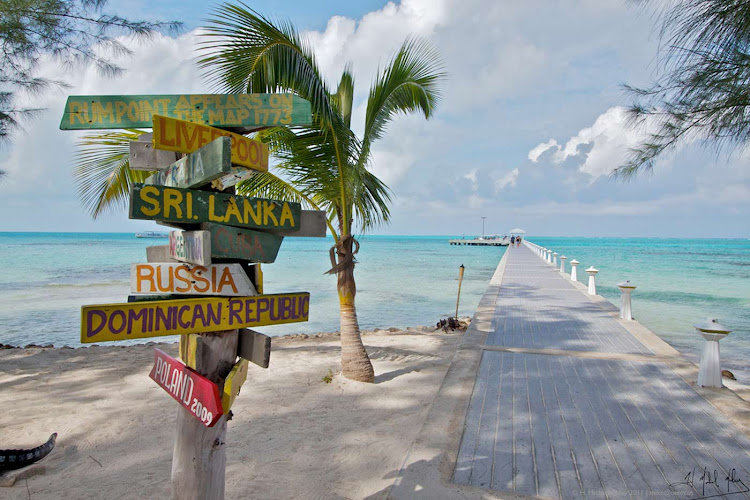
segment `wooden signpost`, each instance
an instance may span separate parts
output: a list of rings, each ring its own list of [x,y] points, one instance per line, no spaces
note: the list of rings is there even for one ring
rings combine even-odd
[[[155,348],[155,361],[150,377],[184,407],[177,414],[171,479],[174,498],[223,498],[228,413],[247,376],[250,362],[265,368],[269,366],[271,339],[246,327],[308,321],[310,295],[306,292],[263,295],[261,264],[274,262],[284,236],[325,237],[327,219],[324,212],[302,211],[299,203],[246,197],[221,192],[250,177],[268,171],[268,145],[235,133],[277,125],[299,126],[312,124],[311,103],[291,94],[217,95],[72,96],[68,99],[60,128],[70,130],[153,127],[153,133],[140,135],[139,140],[130,143],[130,169],[156,171],[144,184],[131,184],[129,218],[155,221],[187,231],[171,231],[169,245],[147,247],[147,263],[131,265],[131,294],[127,303],[83,306],[81,310],[81,342],[86,343],[180,335],[180,361]],[[188,155],[178,159],[178,152]]]
[[[312,123],[310,102],[292,94],[263,94],[181,95],[88,96],[72,96],[68,97],[60,126],[62,130],[146,128],[151,126],[152,117],[157,114],[183,120],[188,120],[217,127],[265,127],[278,125],[295,126],[306,126]]]
[[[248,297],[216,297],[82,306],[81,342],[86,343],[144,338],[191,333],[232,330],[240,328],[307,321],[309,312],[309,292],[262,295]]]
[[[231,153],[231,163],[236,164],[260,171],[267,171],[269,154],[267,145],[244,136],[220,129],[197,123],[174,119],[154,114],[153,121],[153,144],[156,149],[186,153],[192,153],[212,141],[220,137],[228,137],[232,138]]]
[[[154,353],[155,362],[149,376],[153,380],[178,402],[206,427],[211,427],[215,425],[224,412],[222,403],[224,396],[219,394],[219,388],[215,383],[197,373],[178,360],[168,355],[156,347]]]
[[[170,231],[169,236],[169,257],[177,261],[190,263],[203,266],[211,265],[211,234],[207,231]]]
[[[282,230],[298,230],[300,226],[300,216],[301,208],[299,203],[246,197],[227,194],[140,184],[136,183],[131,186],[129,215],[131,219],[138,219],[163,221],[190,226],[204,222],[215,222],[237,227]]]
[[[251,296],[256,295],[256,290],[240,264],[216,264],[206,267],[201,265],[195,266],[173,263],[131,264],[131,293],[140,294],[210,295],[225,296]]]
[[[194,152],[189,154],[173,163],[165,169],[154,174],[145,180],[145,184],[151,184],[181,188],[197,188],[209,184],[215,179],[223,177],[233,171],[230,161],[231,147],[231,137],[220,137],[211,142]]]

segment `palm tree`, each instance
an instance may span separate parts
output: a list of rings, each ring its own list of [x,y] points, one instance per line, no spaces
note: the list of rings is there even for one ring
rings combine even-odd
[[[427,118],[432,116],[440,96],[439,86],[444,77],[437,53],[424,42],[414,38],[408,39],[389,63],[380,71],[369,92],[363,138],[357,138],[351,130],[354,89],[354,79],[349,66],[343,71],[335,93],[330,91],[318,69],[312,49],[289,23],[274,23],[245,7],[225,4],[217,9],[206,34],[205,57],[200,62],[218,91],[233,93],[260,92],[293,92],[310,101],[313,115],[313,126],[293,130],[285,127],[273,127],[255,133],[255,137],[269,143],[271,152],[280,162],[275,166],[281,177],[270,172],[256,175],[237,186],[239,193],[300,202],[309,208],[325,210],[329,216],[328,225],[336,244],[330,249],[331,274],[336,274],[340,308],[341,356],[342,372],[347,378],[367,382],[374,381],[374,371],[361,340],[355,305],[356,288],[354,266],[359,244],[354,237],[353,227],[368,230],[389,220],[389,189],[368,169],[372,143],[383,136],[390,121],[401,113],[421,112]],[[141,130],[86,135],[80,142],[74,174],[82,201],[94,218],[108,210],[126,206],[130,183],[142,181],[149,173],[130,170],[127,155],[129,142],[138,138]]]
[[[202,47],[205,57],[199,62],[218,91],[233,93],[293,92],[311,102],[313,125],[299,130],[277,127],[262,131],[258,135],[267,142],[280,162],[277,166],[284,178],[268,173],[255,176],[239,187],[242,193],[301,201],[309,207],[326,210],[335,244],[330,253],[332,267],[329,273],[337,275],[337,289],[339,294],[342,373],[349,379],[366,382],[374,381],[374,371],[361,340],[355,305],[354,257],[360,247],[352,232],[356,226],[365,231],[389,220],[389,189],[368,169],[373,142],[383,136],[390,121],[400,114],[419,112],[427,119],[432,116],[440,96],[439,86],[444,77],[438,55],[428,44],[415,38],[407,39],[397,53],[379,72],[369,91],[363,137],[358,139],[351,130],[354,84],[351,68],[347,66],[341,75],[335,93],[329,89],[317,65],[312,47],[289,22],[273,22],[244,5],[223,4],[216,9],[205,34],[207,38]]]

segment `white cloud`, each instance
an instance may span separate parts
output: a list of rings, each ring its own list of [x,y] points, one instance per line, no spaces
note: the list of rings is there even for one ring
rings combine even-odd
[[[476,192],[478,188],[477,170],[476,168],[469,171],[462,176],[463,178],[468,180],[471,184],[472,186],[472,191]]]
[[[627,110],[623,107],[617,106],[610,108],[596,118],[592,126],[581,129],[562,146],[553,138],[537,146],[528,152],[528,157],[531,161],[537,163],[542,154],[550,151],[554,152],[552,159],[555,164],[560,164],[569,159],[577,157],[584,158],[577,171],[590,175],[591,183],[598,178],[609,174],[623,162],[630,149],[636,146],[646,138],[648,133],[648,127],[633,128],[627,122]],[[587,152],[581,150],[582,147],[591,147]]]
[[[540,156],[547,151],[551,149],[558,151],[560,150],[560,146],[555,139],[551,139],[545,143],[541,143],[528,152],[528,159],[533,162],[537,162]]]
[[[498,193],[506,187],[511,185],[511,187],[515,186],[518,180],[519,176],[519,168],[515,168],[509,172],[499,178],[495,180],[495,192]]]

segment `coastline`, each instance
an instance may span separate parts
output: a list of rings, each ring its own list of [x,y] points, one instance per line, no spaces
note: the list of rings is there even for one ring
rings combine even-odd
[[[339,375],[339,339],[336,333],[300,334],[272,338],[271,365],[265,370],[251,364],[248,379],[234,405],[227,433],[226,498],[274,498],[311,497],[380,498],[387,491],[421,425],[464,332],[422,327],[363,330],[363,339],[376,370],[375,384],[357,384]],[[168,496],[177,404],[149,378],[155,345],[172,356],[177,354],[177,343],[151,343],[134,345],[89,346],[85,348],[20,348],[0,350],[0,383],[4,401],[14,402],[0,416],[0,448],[20,448],[40,444],[53,432],[58,432],[57,445],[47,459],[4,477],[14,476],[15,484],[0,491],[11,498],[59,498],[62,491],[72,498],[99,498],[104,488],[110,497],[125,498]]]

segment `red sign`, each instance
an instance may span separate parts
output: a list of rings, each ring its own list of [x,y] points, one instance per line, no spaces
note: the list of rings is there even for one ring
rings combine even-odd
[[[180,361],[155,348],[155,362],[149,376],[153,380],[207,427],[212,427],[222,415],[222,405],[218,386],[213,382],[192,370]]]

